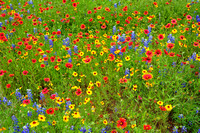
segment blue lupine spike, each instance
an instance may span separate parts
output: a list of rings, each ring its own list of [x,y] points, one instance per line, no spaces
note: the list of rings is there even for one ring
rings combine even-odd
[[[74,52],[77,53],[78,53],[78,46],[75,45],[74,48]]]
[[[113,26],[113,34],[115,34],[116,30],[116,26]]]
[[[0,23],[0,27],[2,27],[3,23],[1,21]]]
[[[8,20],[5,20],[5,25],[7,25]]]
[[[42,21],[42,19],[40,18],[37,20]]]
[[[49,43],[51,49],[53,46],[53,42],[50,38]]]
[[[48,35],[44,35],[45,41],[49,40],[48,39]]]
[[[117,8],[117,3],[116,4],[115,2],[114,7]]]
[[[71,58],[69,58],[68,61],[70,64],[72,62]]]
[[[68,52],[68,53],[71,57],[72,54],[71,49],[69,49]]]

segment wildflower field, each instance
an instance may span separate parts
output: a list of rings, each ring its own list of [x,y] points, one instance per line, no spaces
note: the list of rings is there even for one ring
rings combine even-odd
[[[75,0],[0,0],[0,114],[0,132],[7,133],[109,133],[142,133],[146,132],[153,133],[200,133],[200,7],[200,0],[194,0]]]

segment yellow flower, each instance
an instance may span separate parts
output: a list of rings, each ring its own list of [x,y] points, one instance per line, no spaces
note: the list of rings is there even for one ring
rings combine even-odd
[[[177,33],[177,31],[178,30],[174,29],[172,31],[173,34]]]
[[[137,89],[137,85],[135,85],[137,84],[133,85],[133,90],[136,91]]]
[[[104,52],[102,51],[101,50],[100,55],[103,56]]]
[[[95,70],[93,73],[93,76],[97,76],[97,72]]]
[[[52,123],[53,126],[56,125],[56,121],[54,119]]]
[[[84,55],[84,52],[80,52],[79,55],[82,56]]]
[[[136,124],[131,125],[131,128],[135,128],[136,126]]]
[[[68,106],[70,107],[69,108],[72,110],[74,109],[75,105],[76,104],[72,104]]]
[[[130,56],[126,56],[125,59],[127,61],[131,60],[130,59]]]
[[[90,98],[85,98],[85,101],[88,102],[90,101]]]
[[[171,105],[166,105],[165,107],[167,111],[171,111],[172,109],[172,105],[170,104]]]
[[[39,121],[45,121],[46,117],[44,115],[40,115],[39,113],[38,117]]]
[[[158,101],[157,104],[161,106],[163,105],[163,102],[162,101]]]
[[[101,19],[101,16],[99,15],[98,14],[97,19]]]
[[[106,118],[103,122],[103,124],[107,125],[107,121]]]
[[[79,75],[78,74],[77,72],[73,72],[73,74],[71,74],[75,77]]]
[[[39,124],[40,123],[36,120],[30,123],[31,128],[34,127],[38,126]]]
[[[91,54],[96,54],[96,52],[97,51],[93,50],[92,49]]]
[[[63,119],[63,121],[66,122],[70,121],[69,120],[69,116],[65,116],[64,114]]]
[[[73,118],[80,118],[81,117],[79,112],[75,112],[72,114]]]
[[[103,101],[99,102],[103,105],[104,105],[104,102]]]
[[[92,91],[90,90],[88,90],[86,91],[88,95],[92,95]]]
[[[95,113],[95,107],[93,105],[91,109],[93,113],[94,111]]]
[[[81,121],[83,125],[85,120],[85,119],[82,119]]]
[[[144,74],[148,72],[146,70],[142,70],[143,75]]]

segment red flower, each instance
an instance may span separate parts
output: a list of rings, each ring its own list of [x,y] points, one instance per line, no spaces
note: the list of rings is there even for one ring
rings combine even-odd
[[[9,88],[12,86],[9,84],[7,84],[6,87]]]
[[[85,25],[83,23],[80,28],[83,29],[85,29]]]
[[[149,125],[144,125],[144,130],[149,130],[153,128]]]
[[[126,46],[122,48],[121,51],[121,52],[125,52],[126,50]]]
[[[127,125],[126,119],[122,118],[119,118],[121,119],[117,121],[117,126],[118,128],[122,128],[122,129],[126,127]]]
[[[147,51],[146,54],[148,57],[152,57],[153,56],[153,52],[151,51]]]
[[[23,99],[23,104],[27,104],[26,105],[30,104],[30,100],[28,99],[24,100]]]
[[[70,63],[66,63],[65,65],[66,67],[71,69],[73,66],[74,65]]]
[[[115,59],[115,56],[112,54],[109,54],[108,58],[111,62],[112,61]]]
[[[163,34],[159,34],[158,37],[159,40],[163,40],[164,39],[164,35]]]
[[[29,72],[25,70],[24,72],[23,70],[23,75],[27,75],[28,73]]]
[[[172,25],[173,24],[176,24],[177,23],[176,19],[175,19],[171,20]]]
[[[103,78],[104,81],[108,80],[108,77],[106,76],[104,77]]]
[[[144,31],[145,34],[148,34],[149,32],[146,28]]]
[[[52,108],[50,108],[46,110],[46,113],[49,114],[54,114],[54,109]]]
[[[76,89],[78,90],[74,93],[78,96],[81,95],[82,92],[81,89]]]
[[[169,49],[173,49],[174,48],[174,44],[172,43],[168,43],[167,46]]]
[[[112,130],[111,133],[117,133],[117,131],[116,130]]]
[[[66,3],[66,0],[63,0],[63,3]]]
[[[0,70],[0,76],[3,76],[4,75],[4,71],[2,70]]]
[[[162,55],[162,51],[159,49],[157,50],[153,53],[157,55],[155,56],[161,56]]]
[[[189,15],[186,16],[187,20],[191,20],[193,18]]]
[[[42,94],[46,94],[50,91],[46,88],[45,88],[42,90]]]
[[[50,100],[51,98],[52,100],[55,99],[56,95],[57,94],[53,94],[50,96]]]
[[[45,83],[46,82],[49,82],[51,80],[48,78],[44,78]]]
[[[166,108],[163,106],[159,106],[159,107],[162,111],[166,111]]]
[[[144,80],[148,80],[153,78],[153,76],[154,75],[150,74],[147,73],[142,76],[142,77]]]
[[[167,56],[168,54],[168,53],[164,48],[164,52]]]
[[[36,59],[32,59],[32,63],[36,63]]]
[[[73,3],[72,5],[74,8],[77,7],[77,3]]]

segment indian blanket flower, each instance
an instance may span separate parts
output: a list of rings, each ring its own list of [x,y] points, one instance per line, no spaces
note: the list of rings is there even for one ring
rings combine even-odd
[[[149,125],[145,125],[143,126],[144,130],[149,130],[153,128]]]
[[[73,64],[69,63],[66,63],[65,66],[70,69],[73,67]]]
[[[165,107],[167,111],[171,111],[173,108],[171,104],[170,105],[166,105]]]
[[[33,120],[30,124],[31,128],[34,127],[38,126],[39,124],[39,123],[36,119],[34,122]]]
[[[54,109],[52,108],[50,108],[46,110],[46,113],[51,115],[54,114]]]
[[[117,122],[117,126],[118,128],[122,128],[122,129],[128,126],[127,125],[126,119],[122,118],[120,118]]]
[[[142,77],[144,80],[148,80],[153,78],[153,75],[149,73],[145,73],[145,75],[144,73]]]
[[[39,114],[38,116],[38,120],[41,121],[45,121],[46,119],[47,118],[43,115]]]
[[[30,104],[30,100],[28,99],[24,100],[23,99],[23,104],[27,104],[26,105]]]

